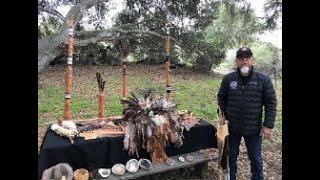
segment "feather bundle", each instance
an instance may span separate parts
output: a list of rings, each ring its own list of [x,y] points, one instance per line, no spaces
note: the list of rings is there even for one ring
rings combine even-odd
[[[161,96],[157,96],[152,90],[148,90],[147,92],[138,97],[132,93],[132,96],[127,99],[121,100],[124,105],[124,116],[123,120],[127,121],[127,126],[125,132],[124,145],[124,149],[128,151],[129,155],[136,154],[139,158],[138,154],[138,150],[142,148],[146,149],[148,153],[149,152],[154,152],[160,149],[160,153],[164,153],[163,156],[166,157],[164,150],[166,144],[173,143],[179,148],[183,143],[183,137],[179,114],[176,110],[176,104],[170,100],[168,100]]]

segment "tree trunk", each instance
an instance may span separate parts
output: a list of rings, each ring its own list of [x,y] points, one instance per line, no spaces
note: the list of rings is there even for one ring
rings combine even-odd
[[[49,65],[49,63],[62,53],[60,49],[58,47],[62,45],[65,46],[66,36],[67,38],[67,33],[66,31],[62,31],[62,32],[51,37],[49,37],[38,40],[38,72],[42,71],[43,69]]]
[[[64,46],[67,39],[67,20],[72,20],[74,25],[78,24],[79,22],[82,18],[86,10],[86,9],[90,8],[96,4],[99,3],[103,2],[107,2],[109,0],[81,0],[81,1],[75,4],[69,11],[66,16],[65,21],[62,26],[60,30],[55,35],[48,37],[43,38],[38,40],[38,72],[42,71],[45,67],[47,67],[52,60],[56,57],[62,53],[59,49],[58,47],[62,45]]]

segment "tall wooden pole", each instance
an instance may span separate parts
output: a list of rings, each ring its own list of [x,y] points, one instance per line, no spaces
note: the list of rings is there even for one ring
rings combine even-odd
[[[122,99],[126,99],[127,92],[126,81],[126,64],[127,58],[130,52],[129,44],[126,42],[121,41],[121,51],[123,60],[122,61]]]
[[[169,23],[167,23],[165,27],[166,28],[166,32],[167,36],[165,40],[165,87],[167,94],[167,99],[170,100],[172,99],[172,93],[171,91],[172,89],[170,85],[170,72],[171,74],[170,65],[170,30]]]
[[[122,64],[122,99],[125,99],[126,97],[127,90],[126,83],[126,64],[125,60]]]
[[[73,77],[73,72],[72,68],[73,60],[73,24],[72,20],[68,20],[68,42],[67,67],[65,75],[65,101],[64,118],[65,120],[69,120],[72,119],[71,104],[72,83]]]

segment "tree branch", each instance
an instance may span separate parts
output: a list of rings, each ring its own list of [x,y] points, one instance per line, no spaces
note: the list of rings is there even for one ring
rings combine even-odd
[[[86,31],[80,32],[76,32],[76,36],[74,37],[78,38],[74,45],[77,46],[85,46],[90,43],[95,43],[99,41],[111,41],[123,39],[137,38],[141,38],[141,37],[150,35],[159,37],[165,40],[166,36],[157,33],[152,31],[146,30],[143,31],[139,30],[125,30],[115,27],[104,30]],[[110,32],[118,32],[122,33],[127,35],[124,35],[116,34]],[[171,40],[179,44],[175,38],[170,37]],[[129,35],[128,36],[129,33],[134,33]],[[80,40],[83,39],[85,40]]]
[[[113,27],[108,29],[103,30],[87,31],[80,32],[76,32],[76,34],[75,36],[80,38],[93,36],[98,37],[108,37],[108,35],[111,36],[111,33],[108,34],[107,32],[120,32],[126,34],[130,33],[134,33],[135,35],[136,36],[141,35],[145,36],[147,35],[151,35],[159,37],[163,39],[166,39],[167,36],[166,35],[162,35],[153,31],[147,30],[127,30],[121,29],[117,27]],[[177,41],[176,39],[170,36],[170,39],[175,42]]]
[[[60,13],[54,9],[42,7],[40,6],[38,6],[38,11],[42,11],[56,16],[62,20],[64,22],[66,20],[64,16]]]

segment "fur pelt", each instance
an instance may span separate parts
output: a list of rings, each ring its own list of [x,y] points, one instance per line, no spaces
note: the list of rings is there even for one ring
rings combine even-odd
[[[71,166],[69,164],[65,163],[59,163],[45,170],[42,175],[42,179],[40,180],[50,180],[54,179],[55,180],[59,180],[63,179],[63,175],[66,179],[67,180],[72,180],[73,176],[73,170]]]
[[[72,144],[73,144],[73,138],[74,138],[79,135],[79,133],[77,129],[74,129],[74,127],[71,127],[73,126],[67,123],[66,122],[65,127],[58,125],[58,123],[57,123],[50,125],[50,129],[56,133],[61,136],[68,137]],[[68,127],[70,129],[67,129]],[[65,128],[66,126],[67,128]]]

